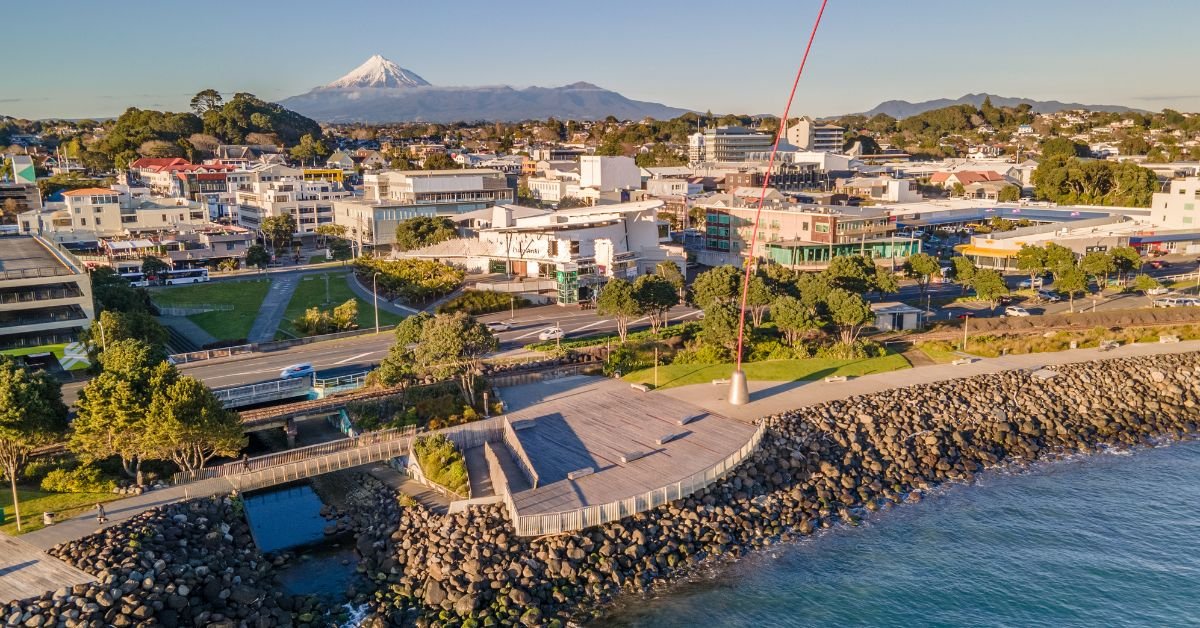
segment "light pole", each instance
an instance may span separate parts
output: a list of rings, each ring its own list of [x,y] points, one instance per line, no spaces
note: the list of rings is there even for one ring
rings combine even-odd
[[[969,321],[972,314],[968,313],[963,315],[964,316],[963,321],[963,334],[962,351],[966,352],[967,345],[968,339],[968,331]]]
[[[515,319],[515,295],[510,295],[510,323]]]
[[[377,278],[381,271],[376,271],[372,276],[372,288],[374,304],[375,326],[375,334],[379,333],[380,329],[379,320],[378,297],[377,288]]]

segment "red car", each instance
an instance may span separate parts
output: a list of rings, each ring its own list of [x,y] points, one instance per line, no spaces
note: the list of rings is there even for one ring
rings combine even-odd
[[[1169,267],[1170,263],[1162,260],[1154,260],[1147,263],[1147,266],[1154,269],[1160,269],[1164,268]]]

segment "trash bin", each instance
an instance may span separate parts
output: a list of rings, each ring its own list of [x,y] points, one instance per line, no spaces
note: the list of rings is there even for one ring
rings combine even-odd
[[[54,513],[48,512],[43,512],[43,526],[50,526],[55,524],[55,517]]]

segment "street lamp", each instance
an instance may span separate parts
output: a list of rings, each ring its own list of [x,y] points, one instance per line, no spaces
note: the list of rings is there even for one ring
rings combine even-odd
[[[375,333],[378,334],[380,330],[377,285],[377,278],[381,273],[380,271],[376,271],[372,276],[372,288],[374,305],[375,325]]]
[[[963,316],[963,336],[962,351],[966,353],[968,338],[968,331],[969,321],[972,315],[971,313],[964,313]]]

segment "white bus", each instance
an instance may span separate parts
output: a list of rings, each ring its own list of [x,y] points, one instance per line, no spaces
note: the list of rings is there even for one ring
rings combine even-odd
[[[131,272],[129,273],[122,273],[119,275],[129,281],[132,286],[137,287],[145,287],[150,285],[150,282],[142,272]]]
[[[209,272],[207,268],[198,268],[196,269],[190,269],[172,270],[166,271],[160,279],[167,285],[172,285],[196,283],[209,281]]]

